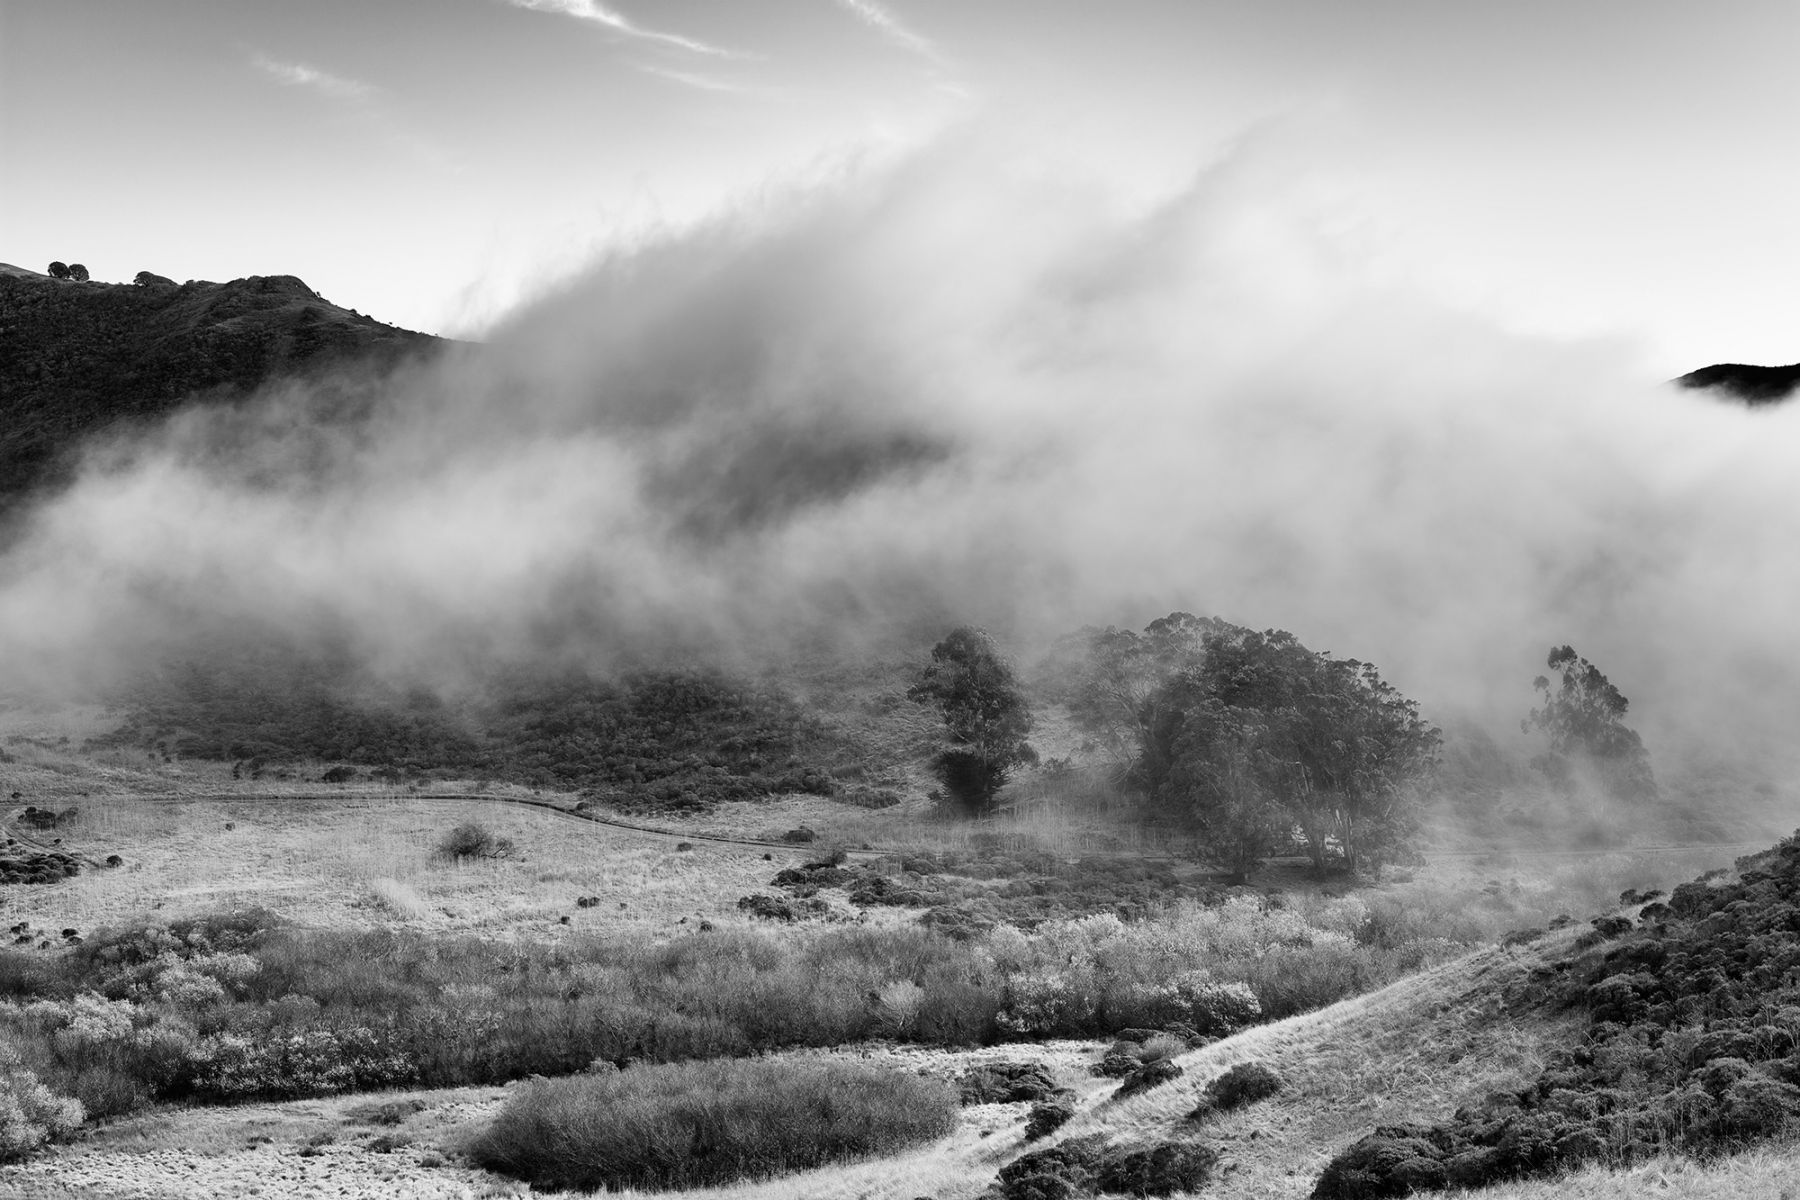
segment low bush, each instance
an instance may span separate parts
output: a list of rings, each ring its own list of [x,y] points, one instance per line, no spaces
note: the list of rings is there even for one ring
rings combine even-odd
[[[1124,1077],[1111,1098],[1118,1100],[1139,1094],[1181,1077],[1184,1073],[1183,1069],[1167,1059],[1158,1059],[1144,1063]]]
[[[1055,1094],[1058,1089],[1050,1070],[1039,1062],[994,1062],[975,1067],[964,1073],[959,1082],[960,1099],[962,1104],[1011,1103],[1043,1100]]]
[[[1000,1200],[1069,1200],[1103,1194],[1142,1197],[1162,1197],[1198,1191],[1210,1179],[1220,1157],[1214,1149],[1192,1142],[1166,1142],[1134,1148],[1108,1145],[1104,1134],[1091,1134],[1023,1155],[999,1170],[997,1185],[989,1192]]]
[[[23,1158],[47,1143],[71,1137],[86,1117],[79,1101],[56,1095],[40,1083],[34,1074],[22,1066],[18,1052],[8,1044],[0,1041],[0,1162]]]
[[[1039,1140],[1060,1128],[1073,1118],[1076,1110],[1072,1095],[1058,1095],[1033,1105],[1029,1113],[1025,1129],[1025,1141]]]
[[[437,856],[453,861],[464,861],[472,859],[501,859],[510,857],[516,849],[512,840],[494,834],[482,823],[471,821],[456,825],[440,839],[437,845]]]
[[[773,1176],[855,1158],[888,1153],[949,1134],[957,1120],[957,1096],[947,1085],[916,1076],[839,1063],[744,1060],[641,1067],[608,1075],[535,1082],[515,1096],[471,1148],[481,1165],[554,1189],[643,1188],[683,1189]]]
[[[1201,1119],[1214,1113],[1226,1112],[1277,1095],[1285,1085],[1279,1074],[1263,1063],[1252,1061],[1235,1065],[1209,1083],[1204,1090],[1201,1101],[1191,1115],[1191,1119]]]

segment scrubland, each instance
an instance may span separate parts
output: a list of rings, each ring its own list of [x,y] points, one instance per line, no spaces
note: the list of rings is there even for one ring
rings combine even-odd
[[[758,1143],[756,1117],[715,1107],[680,1118],[741,1173],[781,1178],[728,1185],[731,1195],[973,1196],[1022,1152],[1100,1133],[1114,1147],[1203,1144],[1216,1154],[1203,1195],[1306,1195],[1328,1158],[1377,1125],[1437,1119],[1494,1091],[1525,1086],[1570,1037],[1578,1017],[1554,1004],[1508,1002],[1507,989],[1628,890],[1664,887],[1729,861],[1730,852],[1445,855],[1357,883],[1278,863],[1236,889],[1207,876],[1162,830],[1129,821],[1117,796],[1091,776],[1042,770],[1021,780],[1011,805],[982,822],[944,820],[918,795],[873,810],[819,795],[720,803],[710,812],[636,818],[659,833],[575,817],[577,794],[438,780],[425,788],[320,785],[305,778],[245,780],[187,763],[132,765],[124,751],[85,751],[45,740],[14,746],[5,781],[81,812],[56,834],[75,853],[123,858],[51,887],[7,888],[5,913],[32,935],[0,955],[0,1024],[36,1085],[83,1108],[77,1141],[8,1171],[21,1188],[52,1169],[179,1152],[182,1124],[239,1131],[186,1152],[221,1169],[246,1155],[359,1156],[451,1188],[531,1189],[475,1170],[482,1161],[548,1184],[575,1182],[562,1153],[497,1152],[494,1138],[564,1105],[592,1113],[591,1096],[700,1064],[855,1060],[885,1070],[901,1101],[862,1087],[864,1118],[833,1104],[831,1085],[802,1084],[838,1150],[731,1158],[731,1137]],[[1069,1121],[1043,1141],[1024,1140],[1031,1104],[978,1104],[950,1120],[903,1126],[920,1073],[953,1084],[970,1062],[1042,1060],[1066,1092]],[[1266,1062],[1284,1081],[1279,1095],[1196,1124],[1187,1119],[1208,1084],[1235,1063]],[[513,844],[506,857],[445,857],[444,836],[468,821]],[[320,1122],[366,1093],[399,1114],[391,1147],[347,1116]],[[1776,1178],[1787,1158],[1765,1146],[1716,1166],[1724,1178]],[[1161,1062],[1180,1069],[1127,1099],[1112,1099],[1122,1076]],[[759,919],[737,903],[752,894],[787,899],[795,921]],[[260,1143],[228,1114],[295,1113]],[[628,1186],[700,1183],[673,1165],[626,1180]],[[1500,948],[1506,934],[1546,926],[1573,917],[1566,931]],[[1578,1185],[1605,1196],[1615,1177],[1586,1166]],[[1163,1029],[1174,1039],[1134,1043],[1118,1034]],[[864,1141],[843,1132],[860,1119],[883,1135]],[[647,1114],[682,1091],[644,1092]],[[815,840],[784,845],[781,835],[804,825]],[[123,1195],[96,1181],[68,1195]],[[1712,1178],[1675,1163],[1671,1179]]]

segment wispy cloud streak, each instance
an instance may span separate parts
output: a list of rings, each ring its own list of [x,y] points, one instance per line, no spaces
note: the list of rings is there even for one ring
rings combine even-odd
[[[331,74],[304,63],[278,61],[260,53],[253,56],[253,65],[282,85],[306,88],[338,100],[361,100],[371,95],[374,89],[371,85]]]
[[[682,35],[647,28],[639,25],[623,14],[594,0],[504,0],[512,6],[533,11],[553,13],[595,23],[624,36],[674,47],[697,54],[720,57],[738,57],[731,51],[712,44]]]
[[[839,5],[894,44],[937,63],[941,63],[942,56],[935,43],[906,26],[888,8],[874,0],[837,0]]]
[[[639,64],[639,69],[650,75],[675,83],[699,90],[720,93],[742,94],[748,89],[730,82],[691,72],[675,70],[648,64]]]

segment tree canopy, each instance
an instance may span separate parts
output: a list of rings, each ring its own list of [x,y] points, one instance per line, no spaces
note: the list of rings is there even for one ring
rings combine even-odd
[[[1594,784],[1605,798],[1629,801],[1655,797],[1657,789],[1648,754],[1638,734],[1623,722],[1630,702],[1595,665],[1577,654],[1571,645],[1551,648],[1546,664],[1557,676],[1556,682],[1540,674],[1532,683],[1542,702],[1531,710],[1521,729],[1544,732],[1547,740],[1546,751],[1532,762],[1561,793],[1572,794],[1586,781]]]
[[[1011,667],[985,631],[961,626],[933,647],[932,660],[908,695],[936,702],[944,720],[944,742],[933,760],[933,768],[951,798],[969,812],[987,811],[1014,768],[1037,757],[1025,740],[1033,725],[1031,713]]]
[[[1434,767],[1441,734],[1421,717],[1417,704],[1386,683],[1373,665],[1311,651],[1286,631],[1227,630],[1205,634],[1201,661],[1176,673],[1147,702],[1137,777],[1154,800],[1191,825],[1212,854],[1240,875],[1299,831],[1316,867],[1337,859],[1352,870],[1404,850],[1414,831],[1418,786]]]
[[[1069,660],[1059,664],[1059,692],[1077,726],[1120,764],[1130,764],[1142,747],[1151,696],[1180,670],[1198,665],[1203,655],[1203,640],[1208,633],[1226,632],[1234,627],[1222,621],[1177,611],[1149,623],[1142,633],[1112,627],[1083,629],[1073,636]]]

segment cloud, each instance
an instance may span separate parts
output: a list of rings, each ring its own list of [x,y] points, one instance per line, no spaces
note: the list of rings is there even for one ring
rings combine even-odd
[[[697,54],[720,57],[739,57],[734,52],[684,35],[649,29],[639,25],[621,13],[594,0],[504,0],[513,6],[534,11],[554,13],[598,24],[625,36],[677,48]]]
[[[873,0],[837,0],[838,4],[897,46],[941,64],[942,57],[935,43],[906,26],[885,6]]]
[[[640,70],[662,79],[699,90],[721,93],[743,94],[749,90],[741,85],[696,73],[671,69],[650,64],[638,64]]]
[[[334,75],[303,63],[282,62],[259,53],[251,61],[260,70],[283,85],[306,88],[337,100],[352,101],[365,99],[375,92],[372,85]]]
[[[219,647],[234,628],[301,640],[327,629],[378,680],[462,688],[512,668],[680,656],[775,665],[868,641],[919,647],[960,621],[987,624],[1022,651],[1087,622],[1135,627],[1176,608],[1293,632],[1311,646],[1370,661],[1437,720],[1466,711],[1514,742],[1548,647],[1570,642],[1632,698],[1632,721],[1654,751],[1699,739],[1774,763],[1800,722],[1800,561],[1800,406],[1753,413],[1647,379],[1626,350],[1515,336],[1377,278],[1343,198],[1259,133],[1146,212],[1068,163],[1019,163],[1004,137],[960,134],[885,167],[858,166],[608,255],[490,332],[485,344],[383,380],[276,388],[251,405],[199,408],[90,457],[76,485],[42,504],[0,562],[0,655],[13,679],[95,679]]]

